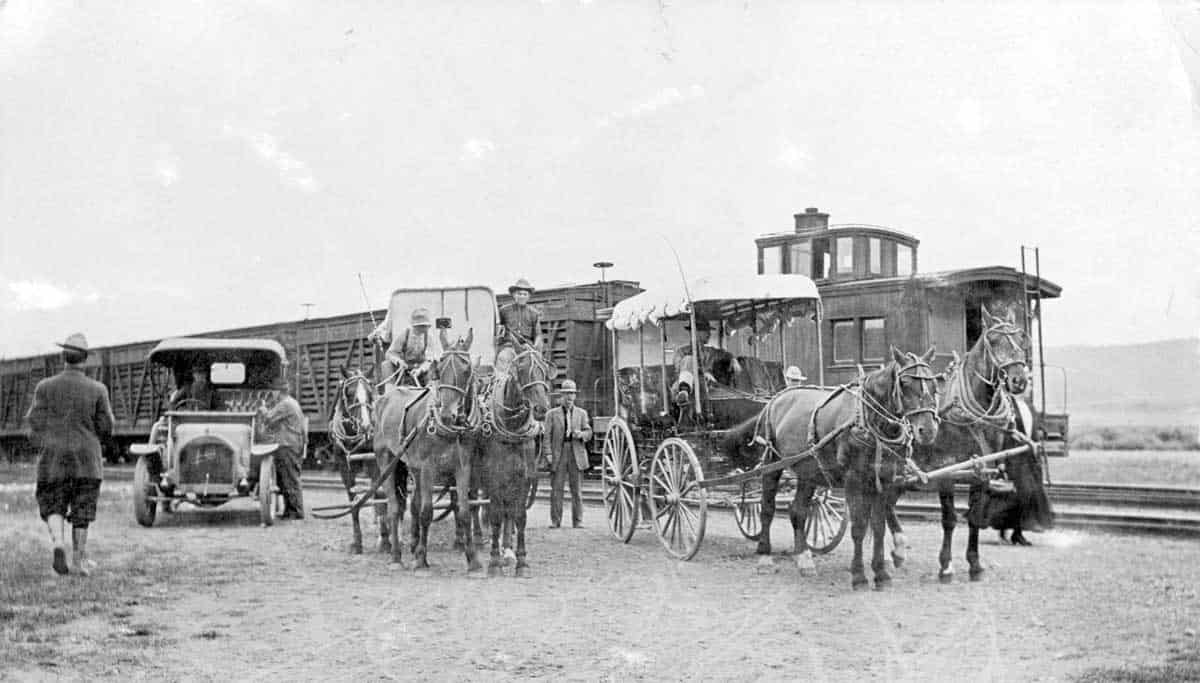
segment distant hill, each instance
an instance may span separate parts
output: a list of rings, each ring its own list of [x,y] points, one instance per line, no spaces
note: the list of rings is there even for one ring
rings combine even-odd
[[[1165,426],[1200,424],[1200,339],[1178,339],[1130,345],[1046,347],[1045,352],[1047,365],[1062,366],[1066,373],[1067,408],[1075,425],[1142,425]],[[1047,409],[1052,410],[1062,405],[1062,372],[1047,367]]]

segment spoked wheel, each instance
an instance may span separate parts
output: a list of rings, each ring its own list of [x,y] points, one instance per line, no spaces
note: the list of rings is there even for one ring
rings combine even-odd
[[[638,468],[636,462],[636,451],[631,434],[626,422],[621,417],[616,417],[610,422],[603,446],[602,459],[602,481],[604,502],[610,531],[619,540],[626,543],[632,538],[638,519]]]
[[[809,507],[805,527],[805,532],[808,546],[814,554],[824,554],[833,550],[840,542],[846,532],[848,521],[845,498],[843,493],[827,487],[820,487],[813,494],[809,502]]]
[[[739,500],[734,504],[734,515],[739,530],[746,539],[756,542],[761,536],[762,531],[760,514],[762,510],[762,491],[761,480],[752,480],[743,483]]]
[[[263,526],[272,526],[276,517],[276,500],[279,496],[276,492],[274,456],[268,456],[263,458],[261,462],[258,483],[258,493],[260,508],[260,520]]]
[[[145,456],[140,456],[137,461],[135,467],[133,485],[133,503],[135,520],[142,526],[149,527],[153,525],[157,510],[157,504],[151,497],[157,495],[157,487],[150,479],[148,463]]]
[[[650,507],[657,535],[669,554],[681,560],[689,560],[697,553],[704,536],[707,507],[707,492],[697,484],[704,478],[701,466],[690,444],[679,438],[671,437],[662,442],[656,451],[652,462],[648,486]]]

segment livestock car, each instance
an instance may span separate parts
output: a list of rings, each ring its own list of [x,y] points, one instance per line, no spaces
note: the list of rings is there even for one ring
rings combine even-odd
[[[367,338],[375,323],[384,319],[386,309],[351,314],[189,334],[211,338],[270,339],[280,343],[291,362],[286,372],[310,425],[310,457],[320,453],[327,442],[327,427],[343,367],[368,367],[382,359]],[[593,411],[601,404],[598,397],[612,394],[607,385],[612,358],[597,311],[640,291],[636,282],[617,280],[541,289],[530,300],[542,309],[542,333],[547,342],[546,356],[556,366],[558,378],[572,377],[582,388],[580,405]],[[160,339],[94,348],[83,370],[108,387],[116,421],[113,442],[106,446],[106,457],[113,462],[125,457],[132,443],[145,442],[155,421],[162,415],[175,379],[167,369],[146,361]],[[37,382],[62,370],[61,357],[56,353],[0,361],[0,448],[11,458],[26,455],[29,448],[24,420]],[[496,297],[499,304],[507,303],[510,297],[506,293]]]

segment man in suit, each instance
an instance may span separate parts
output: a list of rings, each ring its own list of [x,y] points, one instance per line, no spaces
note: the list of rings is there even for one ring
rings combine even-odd
[[[106,386],[85,376],[82,366],[89,353],[86,339],[82,333],[69,336],[60,346],[65,367],[61,373],[37,383],[32,404],[26,417],[31,427],[31,443],[39,452],[37,471],[36,496],[41,517],[48,527],[52,545],[52,566],[58,574],[69,574],[65,550],[65,521],[71,521],[74,571],[83,576],[89,576],[96,565],[85,555],[89,524],[95,520],[97,502],[102,476],[102,442],[111,436],[114,420]]]
[[[572,520],[574,529],[582,527],[583,508],[580,490],[583,471],[589,467],[587,444],[592,435],[589,417],[584,409],[574,406],[577,390],[574,380],[563,380],[561,391],[561,404],[547,413],[546,421],[547,431],[546,438],[550,447],[552,480],[551,485],[551,528],[559,528],[562,522],[564,482],[569,482],[572,500]]]

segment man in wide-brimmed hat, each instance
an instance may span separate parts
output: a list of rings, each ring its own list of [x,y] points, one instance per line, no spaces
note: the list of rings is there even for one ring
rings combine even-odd
[[[541,349],[541,330],[540,325],[541,311],[527,302],[535,290],[527,279],[521,278],[507,289],[514,301],[499,308],[500,321],[496,336],[496,366],[498,372],[509,366],[518,349]]]
[[[305,438],[305,419],[300,405],[290,394],[287,379],[281,376],[272,384],[275,391],[271,405],[262,407],[259,412],[259,422],[263,432],[261,436],[266,442],[278,443],[278,450],[274,453],[276,476],[284,501],[284,511],[280,519],[304,519],[304,507],[301,480],[301,464]]]
[[[82,333],[74,333],[60,344],[65,368],[61,373],[37,383],[32,404],[26,418],[31,426],[31,442],[38,451],[36,494],[40,515],[48,527],[53,548],[51,565],[58,574],[69,574],[65,548],[65,522],[70,521],[72,529],[73,567],[76,573],[87,577],[96,565],[85,555],[89,524],[94,521],[102,474],[102,443],[111,436],[114,420],[105,385],[85,376],[82,367],[89,353],[86,339]]]
[[[398,371],[411,371],[413,378],[423,387],[427,382],[428,369],[431,363],[428,352],[429,342],[429,330],[432,324],[431,313],[424,307],[412,311],[410,318],[410,325],[402,334],[392,337],[390,326],[390,318],[385,318],[384,322],[372,333],[371,338],[380,340],[389,345],[385,353],[385,360],[381,363],[382,377],[387,378],[398,375],[394,382],[398,383],[403,374],[396,375]]]
[[[785,382],[787,387],[793,387],[801,385],[808,379],[796,365],[790,365],[786,370],[784,376]]]
[[[561,404],[548,412],[545,421],[547,442],[551,456],[551,469],[552,475],[550,505],[551,528],[561,527],[563,511],[564,483],[569,484],[572,502],[572,523],[575,528],[582,527],[583,509],[581,495],[582,472],[589,467],[587,444],[592,435],[589,417],[585,410],[574,405],[577,389],[574,380],[566,379],[561,386]]]

